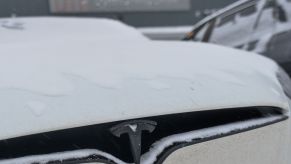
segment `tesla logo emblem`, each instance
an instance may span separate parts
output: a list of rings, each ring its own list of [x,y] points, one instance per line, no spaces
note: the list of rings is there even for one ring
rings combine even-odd
[[[134,161],[135,164],[140,164],[141,152],[141,140],[142,134],[144,131],[147,132],[152,133],[154,130],[157,124],[156,122],[147,120],[134,120],[136,121],[131,121],[122,123],[115,126],[110,129],[111,133],[117,137],[119,137],[124,134],[128,134],[131,146],[131,149]]]

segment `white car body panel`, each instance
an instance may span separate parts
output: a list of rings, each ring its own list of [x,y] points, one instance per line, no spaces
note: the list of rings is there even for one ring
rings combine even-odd
[[[175,163],[192,164],[194,160],[196,164],[212,164],[216,163],[225,164],[276,164],[274,163],[283,164],[289,164],[291,160],[290,153],[290,132],[290,121],[286,121],[258,129],[227,137],[198,144],[186,147],[178,150],[170,155],[163,164],[177,164]]]

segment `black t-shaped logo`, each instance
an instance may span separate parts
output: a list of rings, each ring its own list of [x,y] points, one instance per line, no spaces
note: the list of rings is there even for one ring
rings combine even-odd
[[[156,122],[147,120],[133,120],[135,121],[130,121],[119,124],[115,126],[110,129],[111,133],[116,136],[119,137],[124,134],[128,134],[131,145],[131,149],[134,161],[135,164],[140,164],[141,152],[141,139],[143,131],[145,131],[151,133],[153,132],[157,124]]]

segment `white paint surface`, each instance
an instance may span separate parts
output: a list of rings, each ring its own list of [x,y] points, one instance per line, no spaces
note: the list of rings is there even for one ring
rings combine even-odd
[[[267,123],[277,121],[275,120],[279,120],[283,117],[277,116],[273,116],[275,117],[270,117],[259,119],[250,120],[242,122],[238,122],[225,125],[218,126],[199,130],[190,132],[188,132],[181,134],[173,135],[162,139],[162,140],[155,142],[150,150],[150,151],[142,156],[143,159],[142,163],[145,164],[152,164],[156,161],[159,154],[160,154],[167,148],[175,143],[188,142],[188,143],[196,139],[207,138],[219,135],[223,135],[235,131],[240,130],[244,130],[257,126],[263,125]],[[190,157],[186,157],[184,158],[188,158]]]
[[[163,164],[194,164],[239,164],[290,164],[291,159],[290,154],[290,129],[290,121],[286,121],[277,124],[235,135],[194,145],[183,148],[176,151],[169,156]]]

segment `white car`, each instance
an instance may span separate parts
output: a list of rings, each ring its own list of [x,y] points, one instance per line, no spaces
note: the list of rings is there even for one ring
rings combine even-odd
[[[178,164],[275,164],[290,164],[291,143],[290,128],[290,79],[282,69],[270,59],[250,53],[209,44],[185,42],[169,42],[149,41],[133,28],[111,20],[101,19],[59,18],[41,17],[37,18],[18,18],[1,20],[0,35],[0,150],[0,164],[21,164],[54,163],[68,164],[83,163],[95,163]]]
[[[291,75],[291,50],[290,46],[291,42],[291,0],[240,0],[228,6],[207,17],[196,24],[191,32],[187,36],[184,40],[192,40],[213,43],[237,48],[262,54],[276,61],[286,70],[289,75]]]

